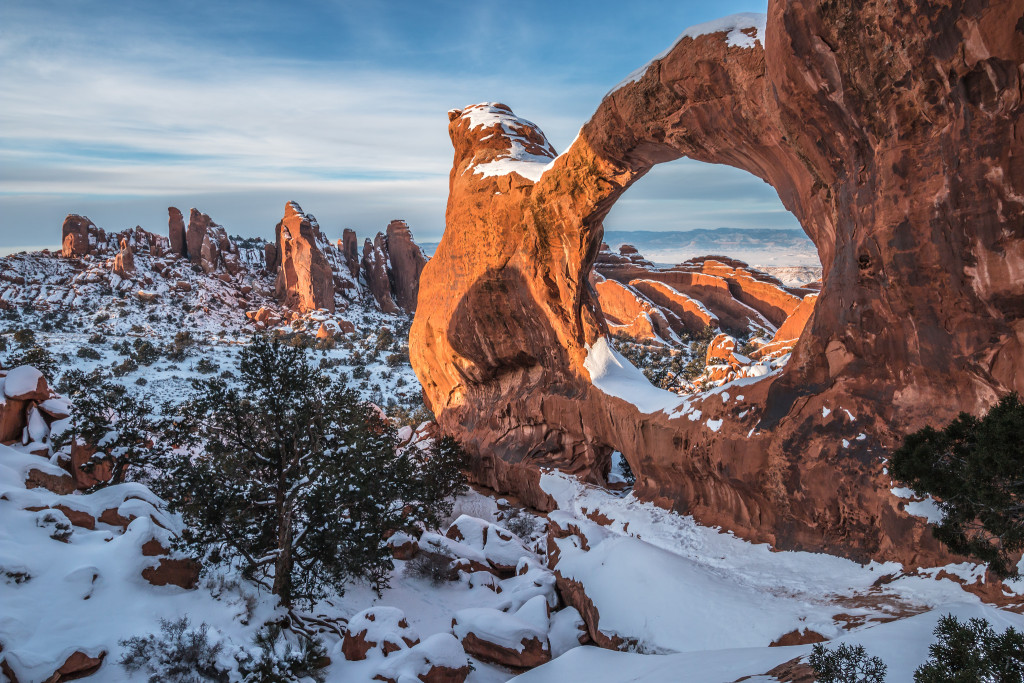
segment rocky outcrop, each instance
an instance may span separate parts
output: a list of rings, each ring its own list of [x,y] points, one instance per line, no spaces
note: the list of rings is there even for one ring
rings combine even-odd
[[[599,299],[602,311],[611,333],[616,334],[620,333],[636,339],[664,343],[673,341],[676,336],[665,313],[631,288],[614,280],[595,278],[592,283]],[[670,313],[677,328],[683,328],[682,322]]]
[[[168,210],[169,219],[168,224],[168,234],[171,253],[178,257],[188,258],[188,253],[186,235],[186,230],[182,214],[180,210],[174,207],[169,207]]]
[[[85,256],[91,253],[93,244],[97,241],[97,236],[103,232],[90,220],[86,217],[75,214],[71,214],[65,218],[62,228],[62,255],[67,258]]]
[[[216,269],[218,254],[208,252],[204,265],[202,250],[207,234],[219,226],[206,214],[192,207],[186,232],[186,251],[190,260],[201,267],[208,274]]]
[[[499,104],[478,105],[449,113],[454,155],[445,234],[423,274],[411,342],[411,359],[439,424],[474,452],[473,477],[501,490],[530,487],[530,472],[550,465],[601,482],[612,450],[622,451],[637,476],[636,494],[775,547],[824,550],[859,558],[888,558],[913,564],[950,561],[921,522],[898,507],[881,460],[906,430],[987,408],[1003,393],[1024,388],[1024,259],[1024,135],[1021,128],[1024,1],[935,7],[912,1],[897,13],[876,5],[770,0],[767,19],[748,14],[689,31],[666,53],[607,95],[569,150],[557,158],[538,128]],[[743,168],[771,184],[817,246],[825,277],[814,310],[785,370],[743,387],[742,397],[726,404],[719,397],[637,402],[607,379],[617,363],[603,339],[609,332],[588,276],[601,246],[603,218],[618,198],[654,165],[684,156]],[[739,301],[725,270],[679,275]],[[799,301],[773,298],[763,313],[768,331],[799,307]],[[541,491],[523,490],[523,496],[542,502]],[[673,420],[683,410],[700,417]]]
[[[335,309],[334,273],[320,245],[327,243],[320,232],[319,225],[314,217],[303,212],[296,202],[287,202],[285,209],[285,216],[276,228],[276,253],[279,260],[276,284],[276,296],[281,303],[300,312],[322,309],[333,313]]]
[[[125,239],[122,239],[120,243],[120,250],[115,258],[113,268],[113,272],[123,278],[130,278],[135,272],[134,256],[131,247]]]
[[[345,260],[346,265],[352,278],[357,279],[359,275],[361,265],[358,247],[358,241],[357,236],[354,230],[347,228],[343,230],[343,236],[338,245],[342,252]]]
[[[399,310],[393,299],[386,242],[383,236],[379,232],[374,242],[367,238],[364,242],[361,264],[363,278],[378,307],[385,313],[398,313]]]
[[[415,242],[407,222],[400,220],[395,220],[390,222],[386,229],[386,242],[389,261],[393,274],[394,302],[405,311],[409,313],[415,313],[420,276],[427,260],[421,249]]]
[[[189,224],[185,232],[185,248],[189,259],[209,275],[219,271],[234,275],[242,270],[238,247],[228,236],[226,230],[211,219],[208,215],[193,208],[190,212]],[[171,226],[172,240],[176,226]]]

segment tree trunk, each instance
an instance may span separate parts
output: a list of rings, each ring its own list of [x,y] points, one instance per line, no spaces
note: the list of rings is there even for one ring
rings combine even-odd
[[[290,608],[292,599],[291,592],[292,546],[292,510],[281,507],[278,513],[278,534],[277,547],[278,553],[275,563],[275,572],[272,592],[279,597],[283,605]]]

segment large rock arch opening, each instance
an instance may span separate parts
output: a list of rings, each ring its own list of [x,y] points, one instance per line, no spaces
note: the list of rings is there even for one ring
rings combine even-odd
[[[966,411],[980,412],[1004,392],[1024,387],[1024,247],[1024,128],[1021,124],[1024,56],[1024,1],[883,3],[789,2],[771,0],[767,18],[743,14],[688,31],[671,49],[609,93],[570,148],[557,158],[539,129],[501,105],[479,105],[449,113],[455,155],[444,239],[423,273],[411,341],[411,359],[440,425],[463,440],[474,454],[473,476],[542,508],[551,502],[538,485],[540,467],[555,466],[598,481],[613,447],[622,451],[638,475],[638,494],[754,540],[915,564],[949,561],[922,524],[890,492],[882,457],[904,431]],[[601,241],[603,219],[614,202],[654,165],[682,156],[744,169],[771,184],[818,248],[825,282],[817,307],[785,370],[732,391],[672,404],[618,390],[625,380],[603,341],[608,333],[587,278]]]

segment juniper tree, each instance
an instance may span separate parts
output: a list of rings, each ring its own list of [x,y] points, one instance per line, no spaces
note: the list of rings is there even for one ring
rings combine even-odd
[[[963,413],[940,431],[929,426],[907,436],[903,444],[891,457],[890,472],[893,478],[909,487],[917,494],[935,496],[943,518],[934,529],[934,535],[954,552],[975,557],[986,563],[993,572],[1002,577],[1016,577],[1015,554],[1024,548],[1024,406],[1016,394],[1008,394],[981,419]]]
[[[1024,683],[1024,634],[1012,628],[998,634],[987,620],[976,618],[961,622],[949,613],[941,618],[934,631],[937,641],[929,646],[929,659],[914,672],[914,683]]]
[[[97,482],[91,490],[123,482],[130,468],[140,468],[156,459],[162,447],[158,432],[160,428],[154,414],[154,407],[146,400],[135,395],[124,386],[112,381],[98,369],[88,374],[76,369],[63,374],[58,386],[62,393],[72,400],[71,420],[68,430],[54,436],[54,446],[60,448],[71,445],[76,439],[95,450],[88,461],[79,466],[87,472],[104,463],[109,464],[111,471],[111,480]]]
[[[465,484],[461,473],[452,467],[454,455],[450,449],[439,449],[436,457],[417,460],[396,452],[395,428],[376,406],[362,401],[354,391],[333,382],[309,360],[307,350],[257,338],[238,357],[238,386],[229,386],[222,377],[194,381],[195,391],[181,406],[169,407],[168,437],[182,448],[164,458],[153,484],[187,523],[178,545],[201,555],[209,562],[237,561],[245,575],[271,589],[286,605],[323,596],[329,588],[341,592],[349,581],[366,578],[377,590],[384,588],[393,565],[385,540],[390,533],[432,523],[451,508],[450,496]]]

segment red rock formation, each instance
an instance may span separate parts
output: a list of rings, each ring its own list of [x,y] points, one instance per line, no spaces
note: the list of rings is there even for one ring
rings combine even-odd
[[[353,279],[358,279],[360,268],[360,260],[358,246],[357,236],[354,230],[347,228],[343,230],[343,237],[338,246],[342,252],[350,274]]]
[[[276,243],[267,243],[264,247],[265,268],[268,273],[276,274],[279,263],[277,248]]]
[[[188,257],[185,225],[182,214],[179,209],[170,206],[168,209],[169,218],[168,227],[168,233],[171,253],[177,256],[184,257]]]
[[[674,335],[668,320],[664,313],[630,288],[615,281],[604,279],[593,284],[611,333],[623,333],[633,338],[661,343],[672,340]]]
[[[386,229],[386,245],[393,276],[394,302],[409,314],[415,312],[418,293],[420,275],[427,260],[421,249],[414,241],[409,227],[405,221],[395,220],[390,222]]]
[[[187,254],[191,261],[202,266],[202,252],[204,241],[211,229],[219,226],[208,215],[194,208],[190,209],[190,217],[186,233],[186,246]],[[204,272],[211,272],[204,267]],[[207,260],[207,266],[211,265]],[[215,261],[212,266],[215,267]]]
[[[92,245],[98,233],[102,232],[95,224],[86,217],[75,214],[70,214],[65,218],[62,228],[62,253],[65,258],[86,256],[92,252]]]
[[[629,282],[630,286],[641,293],[649,300],[661,308],[670,311],[679,319],[682,329],[676,331],[694,334],[700,333],[706,328],[718,329],[720,325],[719,319],[700,302],[664,283],[653,280],[643,279],[636,279]]]
[[[907,515],[890,494],[881,459],[902,432],[967,411],[978,414],[1008,390],[1024,391],[1024,205],[1024,130],[1021,126],[1024,0],[937,7],[913,0],[896,12],[881,3],[770,2],[766,30],[739,24],[728,30],[682,37],[665,55],[608,95],[569,150],[554,161],[540,131],[498,104],[451,112],[449,130],[455,151],[444,238],[424,270],[410,347],[413,364],[441,428],[460,437],[476,455],[472,473],[480,481],[543,503],[530,472],[552,465],[600,481],[612,449],[622,450],[637,475],[637,494],[762,542],[915,563],[949,561],[920,520]],[[601,246],[602,221],[615,200],[654,165],[683,156],[743,168],[774,186],[817,246],[825,277],[816,308],[783,373],[743,387],[744,401],[695,401],[701,420],[672,420],[663,412],[647,413],[592,386],[585,359],[607,330],[587,276]],[[843,448],[841,439],[863,431],[869,437]]]
[[[134,256],[131,247],[126,239],[122,239],[120,243],[120,250],[115,258],[113,266],[113,272],[123,278],[130,278],[135,272]]]
[[[551,657],[549,646],[538,638],[523,639],[520,649],[510,647],[482,638],[471,632],[460,640],[466,653],[481,660],[494,663],[517,670],[534,668],[550,661]]]
[[[334,274],[319,244],[326,242],[320,233],[319,226],[313,216],[305,214],[296,202],[287,202],[284,217],[276,229],[276,251],[280,261],[276,284],[276,296],[283,304],[301,312],[323,309],[333,313],[335,309],[334,284]]]
[[[90,676],[100,669],[107,653],[103,651],[94,657],[80,651],[75,651],[65,661],[52,675],[45,679],[44,683],[61,683]]]
[[[368,238],[364,241],[363,254],[361,262],[363,277],[366,284],[378,306],[383,312],[392,314],[400,312],[392,297],[392,287],[389,275],[387,249],[383,236],[379,234],[373,243]]]

